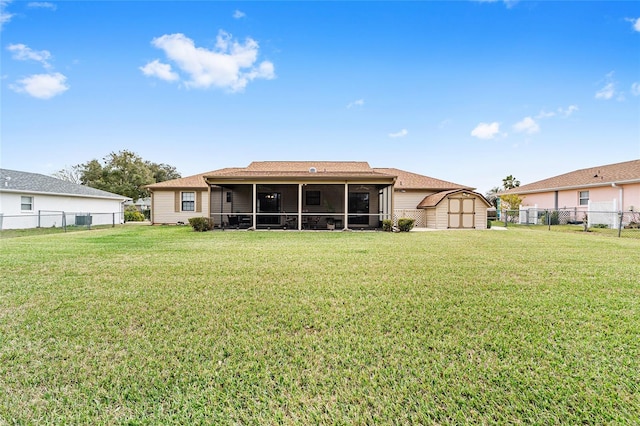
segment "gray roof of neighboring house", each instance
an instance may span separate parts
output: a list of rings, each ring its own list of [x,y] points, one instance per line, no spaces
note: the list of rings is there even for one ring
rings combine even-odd
[[[40,174],[4,169],[0,169],[0,192],[6,191],[32,193],[42,193],[82,197],[119,199],[124,201],[129,199],[128,197],[58,179],[53,177]]]

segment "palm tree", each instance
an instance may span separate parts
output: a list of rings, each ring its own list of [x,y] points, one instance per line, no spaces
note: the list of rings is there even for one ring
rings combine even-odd
[[[496,208],[497,208],[497,201],[499,197],[499,193],[501,192],[501,188],[496,186],[489,190],[485,195],[486,199]]]
[[[508,190],[520,186],[520,181],[516,179],[513,175],[508,175],[507,177],[503,179],[503,186],[505,190]]]

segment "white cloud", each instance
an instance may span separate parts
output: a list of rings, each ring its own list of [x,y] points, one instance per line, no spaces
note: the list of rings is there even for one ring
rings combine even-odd
[[[51,58],[50,52],[45,50],[40,51],[36,51],[23,44],[12,44],[7,47],[9,51],[13,52],[13,58],[17,60],[33,60],[42,64],[46,68],[51,67],[47,60]]]
[[[11,21],[11,20],[15,15],[11,13],[6,11],[6,7],[11,3],[11,0],[0,0],[0,31],[4,25],[5,24]]]
[[[637,32],[640,32],[640,18],[626,18],[625,20],[632,23],[633,30]]]
[[[32,8],[36,8],[49,9],[55,11],[58,7],[54,4],[49,2],[31,2],[27,4],[27,7]]]
[[[608,100],[612,99],[615,93],[615,84],[612,82],[608,82],[610,83],[605,84],[605,86],[598,91],[596,92],[595,97],[597,99],[601,99]]]
[[[520,0],[473,0],[482,3],[495,3],[500,1],[500,2],[504,3],[507,8],[510,8],[516,5],[519,1]]]
[[[514,131],[521,133],[534,134],[540,132],[540,127],[534,119],[530,117],[525,117],[524,119],[514,125],[513,126]]]
[[[640,96],[640,83],[636,82],[634,82],[631,87],[631,91],[632,95],[636,96]]]
[[[559,107],[558,112],[565,117],[569,117],[571,115],[575,112],[579,110],[579,108],[575,105],[571,105],[565,109],[560,108]]]
[[[613,98],[616,94],[615,82],[613,78],[614,72],[612,71],[605,76],[605,85],[601,89],[596,92],[595,97],[597,99],[609,100]]]
[[[387,135],[391,138],[399,138],[404,137],[408,135],[408,131],[405,129],[403,129],[395,133],[391,133]]]
[[[545,119],[554,117],[559,116],[563,118],[567,118],[575,112],[578,111],[578,107],[575,105],[571,105],[566,108],[559,107],[556,111],[548,111],[542,110],[539,114],[534,117],[537,119]]]
[[[169,60],[174,62],[178,68],[188,76],[185,85],[190,88],[206,88],[215,87],[228,89],[234,92],[242,91],[250,81],[257,79],[275,79],[274,64],[269,61],[264,61],[256,66],[259,46],[255,40],[248,38],[242,43],[235,41],[230,34],[220,31],[217,37],[215,49],[211,50],[201,47],[196,47],[193,40],[180,33],[164,35],[152,40],[152,44],[156,47],[163,50]],[[140,69],[148,67],[151,63]]]
[[[445,119],[438,124],[438,128],[441,129],[447,128],[448,127],[453,124],[453,120],[449,118]]]
[[[536,117],[538,119],[542,119],[551,118],[555,116],[556,116],[556,112],[552,111],[546,111],[542,110]]]
[[[235,10],[235,12],[233,14],[233,18],[238,19],[240,19],[246,17],[246,14],[243,12],[239,10]]]
[[[364,101],[363,99],[359,99],[349,103],[347,106],[348,109],[355,107],[361,107],[364,105]]]
[[[145,76],[153,76],[166,81],[174,81],[179,80],[179,75],[171,70],[171,65],[162,63],[158,60],[154,60],[143,67],[139,67]]]
[[[484,140],[492,139],[500,133],[500,125],[497,121],[492,123],[480,123],[471,131],[471,135],[480,139],[486,139]]]
[[[41,99],[48,99],[63,93],[69,89],[69,86],[65,84],[66,78],[62,73],[55,73],[53,74],[37,74],[18,81],[17,84],[10,85],[10,88],[16,92],[21,93],[26,93],[33,97]]]

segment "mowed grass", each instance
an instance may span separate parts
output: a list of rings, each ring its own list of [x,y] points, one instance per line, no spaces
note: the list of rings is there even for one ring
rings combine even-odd
[[[0,240],[0,424],[411,424],[637,424],[640,417],[640,246],[639,240],[513,229],[506,231],[413,232],[405,234],[354,232],[192,232],[188,227],[121,227],[112,229]]]

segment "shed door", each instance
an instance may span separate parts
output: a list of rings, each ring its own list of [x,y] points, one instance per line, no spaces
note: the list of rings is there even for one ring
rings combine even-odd
[[[449,208],[448,215],[449,219],[448,228],[455,228],[459,229],[470,228],[475,228],[475,198],[449,198]]]

